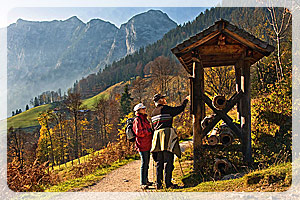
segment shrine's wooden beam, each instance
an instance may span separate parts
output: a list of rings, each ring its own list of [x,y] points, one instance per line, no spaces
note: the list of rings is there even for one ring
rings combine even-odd
[[[191,101],[190,108],[190,113],[193,114],[194,114],[194,109],[193,111],[194,105],[194,99],[193,101],[194,94],[193,90],[194,88],[193,84],[194,80],[193,82],[194,77],[189,77],[190,83],[190,95],[191,99],[190,97]]]
[[[203,63],[203,68],[216,67],[231,66],[235,64],[233,62],[227,63],[223,62],[217,63],[209,62],[211,63]],[[191,70],[192,68],[192,64],[187,64],[189,65],[186,65],[189,70],[188,71],[188,72],[193,70]]]
[[[205,45],[199,46],[188,52],[180,53],[177,54],[178,57],[181,57],[185,55],[189,54],[193,51],[196,51],[201,57],[207,55],[214,56],[218,56],[226,54],[241,54],[245,49],[246,48],[241,45],[237,44],[230,44],[226,45]]]
[[[183,59],[183,58],[180,57],[178,58],[180,62],[187,71],[187,72],[191,74],[192,72],[186,63]]]
[[[248,58],[243,59],[243,64],[241,70],[241,89],[244,93],[245,94],[241,100],[240,102],[241,108],[241,126],[243,141],[243,148],[244,158],[247,163],[251,163],[252,162],[252,158],[251,137],[251,89],[250,70],[250,66],[251,66]]]
[[[181,54],[181,55],[184,54],[188,53],[192,51],[197,47],[201,45],[215,37],[221,33],[217,30],[218,31],[215,31],[206,36],[200,40],[181,50],[177,53],[178,52],[172,52],[176,54],[176,55]]]
[[[215,61],[202,61],[202,64],[204,68],[213,67],[220,67],[233,65],[237,62],[235,61],[239,58],[236,58],[231,60]],[[190,72],[192,68],[192,65],[193,61],[191,60],[192,61],[187,61],[185,64],[185,65],[189,70]],[[196,58],[195,61],[197,60]]]
[[[204,91],[204,70],[200,59],[200,62],[194,62],[193,64],[192,93],[192,101],[193,109],[192,107],[193,113],[193,137],[194,166],[193,164],[194,171],[200,171],[202,167],[202,160],[201,156],[202,148],[202,140],[204,136],[203,131],[201,126],[201,122],[205,116],[205,105],[203,100],[202,99],[202,94]]]
[[[201,55],[201,58],[202,62],[209,61],[232,61],[236,62],[237,60],[242,54],[224,54],[222,55],[217,56],[215,55]]]
[[[224,29],[223,32],[225,35],[231,37],[247,47],[247,46],[260,53],[263,55],[268,56],[269,54],[270,53],[265,50],[267,49],[264,49],[247,40],[248,39],[245,39],[237,34],[228,30],[229,29]]]
[[[203,62],[203,66],[204,68],[215,67],[220,67],[234,65],[235,62],[231,61],[213,62],[215,61],[208,62],[210,61],[205,61],[207,62]]]
[[[241,89],[241,67],[242,63],[241,62],[243,61],[239,60],[235,65],[234,68],[235,66],[235,73],[236,87],[236,91],[240,91]],[[240,108],[240,104],[241,103],[237,102],[237,120],[241,120],[240,117],[241,117],[240,110],[241,110]]]

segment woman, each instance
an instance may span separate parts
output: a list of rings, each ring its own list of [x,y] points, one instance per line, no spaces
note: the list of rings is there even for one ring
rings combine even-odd
[[[151,184],[148,180],[148,173],[150,157],[150,152],[152,141],[152,136],[153,134],[150,122],[148,121],[146,112],[146,108],[141,102],[134,107],[135,115],[138,117],[136,117],[133,123],[133,130],[136,135],[136,146],[141,158],[141,177],[140,175],[141,180],[140,181],[142,190],[143,189],[147,189],[150,184],[151,186]]]

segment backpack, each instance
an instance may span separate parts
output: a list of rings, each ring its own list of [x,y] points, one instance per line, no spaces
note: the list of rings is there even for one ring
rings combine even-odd
[[[129,140],[131,142],[135,142],[136,135],[133,130],[133,121],[137,118],[138,118],[140,117],[135,117],[135,118],[131,118],[127,119],[126,124],[127,124],[126,127],[125,131],[126,133],[127,140]],[[142,122],[142,120],[140,119],[141,124]]]

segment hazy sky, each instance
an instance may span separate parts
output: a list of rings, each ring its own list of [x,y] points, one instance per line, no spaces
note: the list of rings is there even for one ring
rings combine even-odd
[[[185,22],[193,20],[196,16],[209,7],[149,7],[120,7],[116,8],[110,7],[103,8],[87,7],[69,7],[64,8],[52,7],[25,7],[21,8],[14,8],[10,10],[7,16],[7,24],[15,23],[17,19],[21,18],[26,20],[41,21],[48,21],[56,19],[64,20],[72,16],[76,16],[84,22],[87,22],[91,19],[95,18],[99,18],[110,22],[114,24],[118,27],[122,24],[127,22],[132,16],[146,11],[150,9],[157,9],[167,13],[169,17],[177,23],[181,24]]]

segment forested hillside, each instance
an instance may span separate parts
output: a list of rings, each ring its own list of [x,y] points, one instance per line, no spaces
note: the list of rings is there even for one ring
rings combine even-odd
[[[83,97],[88,97],[96,94],[108,87],[118,82],[128,80],[132,77],[137,76],[144,76],[145,74],[149,74],[149,69],[147,69],[147,64],[156,58],[161,55],[175,59],[170,50],[170,49],[174,47],[179,43],[193,35],[201,31],[214,23],[217,19],[222,18],[248,31],[258,38],[273,44],[276,42],[269,37],[275,34],[272,32],[272,28],[266,19],[270,14],[266,8],[221,8],[217,7],[204,11],[206,12],[200,14],[194,21],[189,22],[170,31],[160,40],[153,44],[140,49],[137,52],[109,65],[104,69],[95,74],[92,74],[76,83],[74,91],[82,93]]]

